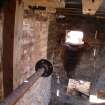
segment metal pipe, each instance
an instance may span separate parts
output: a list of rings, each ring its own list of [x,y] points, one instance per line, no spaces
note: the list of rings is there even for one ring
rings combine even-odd
[[[40,69],[29,78],[28,77],[27,82],[25,82],[12,92],[13,93],[9,95],[4,101],[0,103],[0,105],[14,105],[18,102],[16,101],[20,101],[18,100],[28,91],[37,80],[41,77],[45,70],[46,69],[42,68]]]

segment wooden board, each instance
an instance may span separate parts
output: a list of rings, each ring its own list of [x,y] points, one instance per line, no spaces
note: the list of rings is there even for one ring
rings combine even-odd
[[[99,90],[101,91],[97,91],[97,94],[98,98],[105,99],[105,90]]]
[[[82,0],[82,10],[83,14],[87,14],[94,15],[99,8],[102,3],[103,0]]]
[[[64,0],[60,1],[61,0],[22,0],[24,1],[24,5],[26,9],[28,6],[28,5],[37,6],[35,5],[44,6],[50,8],[64,8],[65,6]]]
[[[90,88],[91,83],[90,82],[81,80],[69,79],[69,81],[67,91],[68,93],[72,93],[74,91],[78,91],[88,96],[89,96]]]

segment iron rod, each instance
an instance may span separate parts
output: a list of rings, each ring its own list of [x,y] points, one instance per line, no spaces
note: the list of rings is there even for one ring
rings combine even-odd
[[[40,69],[29,78],[28,77],[27,82],[24,82],[10,94],[4,101],[0,103],[0,105],[14,105],[19,101],[22,96],[23,98],[23,96],[32,86],[42,75],[44,73],[44,69],[42,69],[44,68]]]

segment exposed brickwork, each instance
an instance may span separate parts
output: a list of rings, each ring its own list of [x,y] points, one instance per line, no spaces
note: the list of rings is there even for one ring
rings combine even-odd
[[[51,21],[53,22],[50,24],[49,34],[49,38],[48,43],[49,41],[48,48],[51,50],[48,50],[48,56],[51,60],[53,57],[54,66],[54,70],[55,72],[53,76],[52,83],[52,99],[50,104],[48,105],[57,105],[62,104],[67,105],[65,104],[79,105],[80,102],[81,104],[84,105],[86,104],[86,100],[82,97],[83,98],[77,97],[70,97],[67,93],[67,82],[68,80],[65,74],[64,70],[64,64],[63,66],[64,59],[66,60],[64,56],[64,40],[66,32],[66,30],[71,29],[83,30],[85,34],[85,39],[89,44],[89,45],[85,47],[82,55],[79,61],[74,70],[73,77],[77,79],[81,79],[86,80],[93,82],[97,81],[94,79],[98,78],[99,74],[101,75],[100,72],[102,70],[105,63],[104,61],[105,57],[104,55],[105,51],[104,47],[104,41],[102,45],[94,44],[97,46],[94,46],[93,42],[95,43],[94,38],[95,33],[96,29],[99,31],[97,39],[98,38],[97,42],[101,43],[103,39],[104,40],[105,40],[105,38],[102,33],[105,33],[104,29],[105,27],[103,26],[100,28],[101,25],[98,25],[102,23],[98,21],[97,24],[95,21],[97,20],[89,19],[84,19],[73,17],[70,18],[70,20],[63,19],[55,21]],[[94,64],[93,49],[96,47],[97,48],[96,59],[96,68],[94,72]],[[58,88],[60,91],[60,95],[58,98],[56,94]],[[57,81],[58,81],[58,75],[60,80],[59,84]],[[68,58],[69,56],[69,51],[68,53]],[[67,60],[69,66],[69,59],[68,62]],[[65,67],[66,70],[68,68],[66,67]]]
[[[15,69],[14,73],[17,73],[14,78],[14,86],[15,84],[17,85],[13,87],[16,87],[21,84],[25,80],[29,77],[34,73],[35,73],[35,63],[39,60],[43,58],[47,58],[47,43],[49,22],[47,14],[46,13],[45,17],[39,15],[29,16],[25,16],[23,19],[23,25],[22,29],[23,33],[18,37],[16,42],[19,43],[16,47],[20,47],[20,48],[19,52],[15,52],[18,53],[19,57],[18,60],[17,64],[17,68]],[[40,78],[30,89],[17,104],[18,105],[47,105],[50,99],[50,93],[51,77],[47,77],[49,78]]]
[[[35,73],[35,63],[39,60],[43,58],[47,58],[47,45],[48,37],[49,17],[47,13],[41,15],[40,13],[38,14],[32,14],[31,16],[27,15],[24,16],[23,2],[18,2],[18,0],[17,0],[16,9],[14,31],[14,53],[13,58],[14,62],[13,67],[13,88],[15,89],[29,77],[34,73]],[[17,105],[46,105],[49,103],[50,97],[51,79],[51,77],[47,77],[49,78],[40,78],[19,101],[18,103],[17,101]],[[1,62],[1,58],[0,59],[0,98],[1,100],[3,90],[2,89],[2,82],[3,80],[2,75]],[[0,57],[2,57],[1,55],[2,53],[2,31],[1,33],[2,24],[1,17],[0,20]]]
[[[35,71],[34,68],[35,64],[38,60],[42,58],[46,58],[46,55],[43,55],[43,53],[46,54],[47,46],[46,47],[47,43],[47,33],[48,23],[46,22],[37,21],[34,17],[31,18],[30,16],[29,18],[25,18],[23,21],[23,35],[22,35],[20,40],[21,46],[21,57],[20,62],[19,66],[20,64],[20,67],[21,77],[22,75],[20,83],[24,81],[27,77],[31,76]]]

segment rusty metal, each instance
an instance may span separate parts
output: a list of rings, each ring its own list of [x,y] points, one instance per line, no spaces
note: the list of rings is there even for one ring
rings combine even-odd
[[[36,74],[35,72],[28,80],[27,78],[27,82],[25,82],[14,91],[13,92],[13,93],[8,96],[0,105],[15,105],[18,100],[29,90],[32,86],[39,78],[39,76],[40,78],[43,73],[44,73],[44,69],[40,69],[42,70],[38,70]]]
[[[43,73],[44,75],[46,71],[50,70],[51,68],[50,74],[48,71],[49,75],[48,73],[47,76],[51,75],[53,67],[50,67],[50,69],[49,69],[49,65],[52,66],[52,64],[48,61],[44,59],[43,60],[40,60],[39,63],[36,64],[37,68],[36,66],[37,70],[35,68],[36,72],[37,73],[35,73],[29,78],[25,81],[22,83],[24,84],[22,84],[9,95],[4,101],[0,103],[0,105],[15,105],[24,95],[32,86],[41,76],[47,77],[45,76],[47,75],[44,76]],[[43,61],[43,65],[42,66],[42,62],[40,61]],[[41,66],[38,66],[39,65]]]
[[[42,75],[43,77],[47,77],[51,75],[53,71],[53,67],[51,63],[47,60],[46,59],[42,59],[40,60],[36,63],[35,70],[37,71],[42,68],[44,68],[45,71],[44,72]]]

